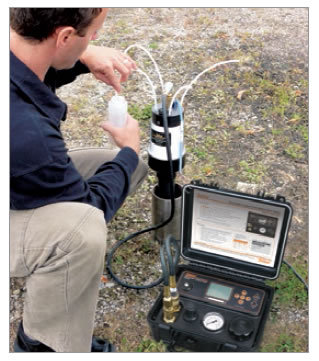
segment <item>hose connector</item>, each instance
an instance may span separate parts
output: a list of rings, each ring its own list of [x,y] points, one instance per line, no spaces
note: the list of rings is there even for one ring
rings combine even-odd
[[[180,311],[181,307],[180,308],[179,294],[177,290],[176,282],[176,278],[175,275],[169,277],[169,284],[173,310],[175,313]]]
[[[175,311],[174,313],[172,299],[171,295],[170,288],[169,286],[164,286],[163,295],[163,321],[166,323],[171,323],[175,322],[176,318]]]

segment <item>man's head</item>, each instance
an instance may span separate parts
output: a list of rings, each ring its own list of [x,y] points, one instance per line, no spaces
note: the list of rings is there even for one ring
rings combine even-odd
[[[46,39],[53,35],[57,28],[68,26],[73,27],[79,36],[84,36],[88,27],[97,16],[102,12],[102,8],[10,8],[10,27],[19,35],[26,39],[26,40],[38,42]]]
[[[103,25],[108,9],[98,8],[10,8],[10,27],[19,39],[19,43],[29,44],[38,48],[36,52],[35,49],[27,49],[34,54],[42,54],[41,63],[44,59],[51,66],[57,69],[66,69],[72,67],[86,49],[90,40],[95,40],[98,32]],[[44,51],[38,52],[40,46]]]

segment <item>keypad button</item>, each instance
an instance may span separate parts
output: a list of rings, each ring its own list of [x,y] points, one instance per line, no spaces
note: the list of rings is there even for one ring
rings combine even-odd
[[[258,300],[260,299],[260,295],[259,294],[255,294],[254,296],[253,294],[253,299]]]
[[[185,281],[187,282],[184,282],[182,286],[183,290],[188,291],[192,289],[193,287],[192,283]]]

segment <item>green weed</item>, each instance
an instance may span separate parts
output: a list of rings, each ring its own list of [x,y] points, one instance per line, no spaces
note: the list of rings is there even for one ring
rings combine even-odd
[[[264,115],[276,115],[282,117],[284,116],[287,110],[291,105],[295,104],[295,93],[289,89],[289,84],[277,84],[267,79],[262,78],[264,79],[260,79],[259,84],[257,84],[257,91],[259,91],[261,96],[266,96],[271,102],[271,108],[267,107],[264,111]]]
[[[287,155],[294,159],[300,159],[304,158],[304,149],[300,144],[292,143],[294,144],[290,144],[284,151]]]
[[[216,124],[208,124],[213,122],[213,120],[211,119],[207,119],[208,126],[207,124],[203,129],[206,133],[207,132],[216,130],[217,127]]]
[[[162,341],[160,342],[156,342],[153,340],[144,338],[136,348],[134,351],[135,352],[165,352],[166,349],[165,346]]]
[[[280,129],[276,128],[278,129],[273,128],[272,130],[272,134],[275,136],[279,136],[279,135],[283,134],[284,130],[282,129]]]
[[[297,128],[297,130],[302,137],[307,144],[309,140],[309,133],[308,126],[303,125],[299,125]]]
[[[137,104],[133,104],[128,106],[128,112],[131,116],[137,120],[141,120],[141,121],[150,119],[152,115],[152,104],[149,104],[143,107],[142,107]]]
[[[209,16],[202,16],[204,15],[198,17],[197,21],[199,24],[208,26],[213,24],[213,21],[211,17]]]
[[[291,103],[294,103],[295,99],[295,97],[291,95],[291,93],[287,87],[288,86],[276,86],[274,92],[274,97],[273,99],[274,107],[273,111],[280,116],[283,117],[287,109]]]
[[[263,346],[260,350],[262,352],[302,352],[299,339],[294,337],[293,336],[286,333],[283,333],[278,336],[274,342]]]
[[[72,111],[77,112],[77,113],[83,110],[87,107],[89,101],[87,97],[85,96],[81,96],[81,95],[77,97],[72,104]]]
[[[154,42],[152,42],[149,44],[149,48],[153,49],[153,50],[158,48],[158,43]]]
[[[115,261],[115,263],[119,265],[123,265],[124,263],[124,261],[122,257],[120,256],[116,256]]]
[[[194,149],[193,151],[195,156],[200,159],[206,159],[208,154],[207,153],[205,150],[199,149]]]
[[[276,280],[267,282],[271,287],[275,287],[275,291],[274,302],[280,306],[291,307],[297,307],[301,308],[307,306],[308,296],[307,292],[301,281],[295,276],[293,272],[286,264],[282,264],[281,268],[280,277]],[[307,275],[307,264],[298,264],[293,266],[300,275],[305,279]]]
[[[116,26],[116,30],[117,32],[122,34],[126,34],[130,32],[130,27],[129,29],[128,24],[125,20],[121,19],[117,21],[115,25]]]
[[[240,169],[240,173],[245,180],[251,183],[259,183],[264,175],[266,170],[264,165],[260,162],[256,162],[253,158],[248,159],[248,163],[245,159],[239,162]]]

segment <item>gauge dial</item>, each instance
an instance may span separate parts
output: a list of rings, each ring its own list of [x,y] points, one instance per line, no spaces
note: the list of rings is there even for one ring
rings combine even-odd
[[[220,313],[214,312],[210,312],[205,315],[203,319],[203,324],[205,328],[211,331],[217,331],[221,329],[224,325],[225,321],[224,322],[224,318]]]

